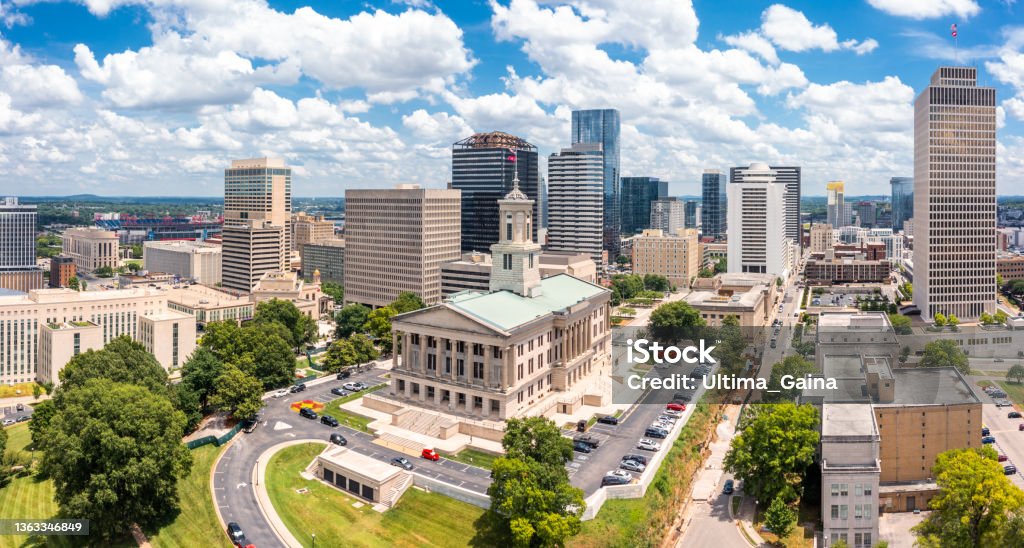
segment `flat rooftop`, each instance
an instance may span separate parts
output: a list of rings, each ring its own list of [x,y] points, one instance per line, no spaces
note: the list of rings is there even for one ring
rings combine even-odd
[[[981,403],[979,399],[956,369],[952,367],[939,367],[935,368],[905,368],[893,370],[896,390],[894,405],[960,404],[975,403]]]
[[[873,413],[872,406],[868,404],[831,404],[827,403],[822,405],[822,437],[833,436],[842,437],[878,435]]]
[[[892,379],[894,385],[893,402],[873,402],[879,406],[939,405],[980,403],[980,400],[957,370],[952,367],[893,368],[887,356],[825,355],[822,361],[822,376],[836,379],[837,390],[806,390],[803,395],[807,398],[821,398],[827,403],[872,403],[867,382],[867,373],[877,373],[881,379]]]
[[[767,287],[762,285],[756,286],[747,291],[734,293],[731,295],[724,295],[720,294],[716,291],[695,291],[684,297],[685,302],[693,306],[710,307],[732,307],[746,309],[755,307],[763,298],[763,292]]]
[[[819,329],[825,328],[848,329],[856,329],[860,328],[885,330],[889,330],[889,321],[885,314],[879,313],[824,313],[819,316],[818,323]]]
[[[196,284],[192,285],[186,285],[176,288],[170,288],[165,291],[168,301],[191,308],[218,308],[234,306],[240,306],[251,303],[248,297],[240,297],[203,285]]]
[[[318,456],[326,462],[351,470],[375,481],[382,483],[403,472],[400,468],[353,451],[345,447],[330,447]]]
[[[53,288],[35,289],[27,293],[20,293],[12,295],[0,295],[0,306],[11,305],[29,305],[45,303],[63,303],[90,302],[154,296],[163,296],[164,293],[153,288],[132,288],[111,290],[83,291],[77,291],[66,288]]]

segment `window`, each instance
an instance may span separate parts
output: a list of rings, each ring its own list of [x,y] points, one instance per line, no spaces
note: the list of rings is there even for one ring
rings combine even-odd
[[[856,485],[855,483],[855,495],[857,496],[861,496],[862,494],[862,484],[857,483]]]
[[[844,519],[842,520],[848,519],[848,505],[840,505],[840,519]]]
[[[844,497],[848,496],[848,488],[849,484],[840,484],[840,496]]]
[[[831,495],[834,497],[838,496],[839,492],[839,484],[835,483],[831,484]]]
[[[474,379],[483,379],[484,375],[484,365],[478,362],[474,362],[473,367],[473,375]]]
[[[512,268],[512,256],[509,254],[503,254],[503,266],[505,270],[511,270]]]
[[[839,506],[837,505],[831,505],[831,518],[834,519],[838,519],[839,515]]]
[[[872,485],[870,484],[864,484],[863,489],[863,494],[866,496],[870,496],[872,493]]]

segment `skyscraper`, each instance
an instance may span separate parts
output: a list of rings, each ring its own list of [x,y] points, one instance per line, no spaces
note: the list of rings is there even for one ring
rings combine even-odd
[[[674,235],[678,229],[686,228],[685,206],[684,202],[675,197],[669,197],[657,200],[651,203],[651,213],[649,225],[650,229],[657,229],[661,230],[668,235]]]
[[[291,170],[281,159],[265,158],[232,160],[231,167],[225,170],[225,191],[222,266],[222,286],[249,293],[265,272],[286,270],[290,248],[289,222],[292,208],[291,185]]]
[[[609,250],[609,256],[617,256],[620,251],[620,121],[619,112],[614,109],[572,111],[572,144],[583,143],[594,143],[601,144],[604,157],[604,248]]]
[[[43,272],[36,266],[35,255],[35,239],[37,215],[36,205],[20,205],[17,198],[8,197],[0,201],[0,288],[11,289],[25,292],[43,287]]]
[[[844,183],[840,181],[833,181],[826,184],[827,196],[826,222],[834,228],[840,228],[849,224],[849,220],[844,199]]]
[[[869,201],[862,201],[857,204],[857,215],[860,227],[867,228],[873,228],[876,223],[876,203]]]
[[[786,189],[784,185],[776,182],[775,172],[764,163],[756,162],[743,169],[742,178],[728,185],[729,216],[728,223],[731,233],[728,239],[728,271],[739,273],[768,273],[784,278],[789,277],[791,244],[786,232]]]
[[[905,220],[913,218],[913,191],[914,183],[912,177],[892,177],[890,181],[891,187],[892,225],[894,230],[903,230]]]
[[[666,197],[668,192],[668,182],[655,177],[621,177],[621,231],[623,235],[629,236],[649,227],[651,202]]]
[[[698,202],[694,200],[689,200],[685,202],[685,228],[697,228],[698,224],[697,211],[698,213]]]
[[[708,169],[702,175],[702,226],[701,231],[702,235],[718,239],[725,238],[727,227],[727,204],[726,179],[720,171]]]
[[[973,67],[939,67],[932,76],[930,83],[915,99],[914,193],[914,301],[924,318],[933,318],[936,314],[955,315],[961,319],[976,319],[982,312],[993,313],[995,309],[996,244],[996,96],[994,87],[977,87],[977,69]]]
[[[547,247],[549,251],[586,254],[598,265],[602,264],[603,234],[603,156],[600,144],[576,144],[548,158],[548,173],[550,210]]]
[[[800,215],[801,183],[801,168],[797,166],[768,166],[775,174],[776,182],[783,185],[785,190],[784,202],[786,226],[786,234],[789,239],[802,246],[802,227]],[[730,183],[741,182],[747,167],[735,167],[730,169]]]
[[[514,171],[518,170],[520,189],[529,195],[535,197],[540,196],[537,147],[520,138],[503,132],[476,133],[452,145],[452,179],[451,188],[461,190],[461,245],[463,251],[485,251],[496,242],[499,229],[499,214],[498,201],[513,188]],[[540,218],[538,204],[534,202],[534,218]],[[534,224],[532,236],[536,242],[538,227]]]

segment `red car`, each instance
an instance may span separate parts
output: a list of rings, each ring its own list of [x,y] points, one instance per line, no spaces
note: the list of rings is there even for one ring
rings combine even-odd
[[[686,405],[684,404],[675,403],[671,403],[666,406],[666,409],[670,410],[681,411],[685,411],[686,409]]]
[[[1018,427],[1019,431],[1024,431],[1024,423],[1020,423]]]
[[[1003,462],[1008,460],[1008,458],[1007,456],[1003,454],[999,454],[997,458],[998,463],[999,462]]]
[[[441,457],[432,449],[424,448],[421,452],[421,457],[433,461],[438,461]]]

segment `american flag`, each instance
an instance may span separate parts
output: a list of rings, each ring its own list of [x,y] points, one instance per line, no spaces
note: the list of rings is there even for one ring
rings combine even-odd
[[[957,36],[957,26],[955,23],[951,25],[951,33],[952,37],[956,38]]]

